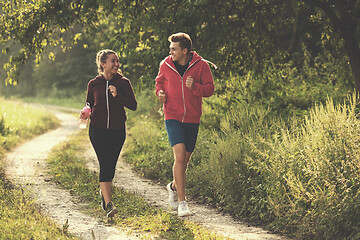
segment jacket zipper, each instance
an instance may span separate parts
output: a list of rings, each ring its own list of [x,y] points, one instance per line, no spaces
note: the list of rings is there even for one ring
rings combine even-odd
[[[183,76],[181,76],[182,91],[183,102],[184,106],[184,113],[182,118],[182,122],[184,122],[184,120],[186,113],[186,107],[185,102],[184,91],[183,80]],[[185,76],[185,73],[184,74]]]
[[[106,88],[105,90],[106,96],[107,112],[107,129],[109,129],[109,106],[108,91],[108,85],[109,81],[107,79],[106,84]]]
[[[198,60],[194,62],[190,65],[188,67],[185,71],[182,77],[181,75],[180,75],[178,71],[171,66],[171,65],[166,62],[165,62],[170,68],[171,69],[177,73],[181,78],[180,81],[181,81],[182,89],[182,94],[184,106],[184,113],[182,118],[182,122],[184,122],[184,120],[186,113],[186,108],[184,92],[183,80],[183,76],[185,76],[186,72],[197,62],[201,60]]]

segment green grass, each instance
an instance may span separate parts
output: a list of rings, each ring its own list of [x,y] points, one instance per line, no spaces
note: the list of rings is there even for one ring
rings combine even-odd
[[[0,98],[0,197],[0,239],[74,239],[67,233],[66,229],[61,229],[55,225],[55,223],[40,213],[35,203],[31,199],[23,190],[16,187],[6,178],[3,170],[4,162],[4,154],[12,149],[16,146],[30,138],[34,137],[58,125],[58,120],[44,109],[34,108],[20,101],[10,101]]]
[[[7,184],[2,175],[0,178],[0,195],[2,196],[0,202],[0,239],[75,239],[67,233],[66,229],[61,229],[52,221],[40,213],[35,203],[20,189],[14,188]]]
[[[49,97],[45,98],[35,97],[30,97],[22,98],[22,102],[23,101],[31,103],[38,103],[64,107],[75,108],[80,110],[84,107],[84,103],[86,98],[86,93],[82,93],[77,96],[60,98],[55,98]]]
[[[193,223],[179,219],[178,217],[148,204],[146,200],[134,194],[125,191],[119,188],[113,187],[112,199],[119,212],[113,220],[108,222],[127,229],[130,228],[132,232],[140,232],[143,238],[148,238],[151,236],[157,236],[162,239],[227,239],[219,236],[204,229]],[[106,215],[100,207],[98,175],[89,170],[85,166],[85,161],[82,152],[89,146],[86,131],[82,131],[77,135],[72,137],[69,141],[54,148],[49,159],[49,163],[53,177],[53,181],[58,183],[65,188],[70,190],[72,194],[78,196],[83,200],[88,202],[89,206],[88,211],[93,215],[100,218]]]
[[[46,113],[46,109],[42,108],[36,108],[32,106],[21,101],[8,101],[4,99],[0,98],[0,145],[2,149],[8,150],[12,148],[26,139],[39,135],[43,133],[49,129],[55,128],[59,124],[57,119],[52,114]]]

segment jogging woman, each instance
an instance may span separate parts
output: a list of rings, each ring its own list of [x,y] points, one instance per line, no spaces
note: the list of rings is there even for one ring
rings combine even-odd
[[[111,188],[117,162],[120,153],[126,137],[125,123],[126,119],[125,107],[134,111],[137,109],[137,102],[130,81],[122,75],[119,69],[119,59],[117,53],[111,50],[106,49],[98,52],[96,59],[99,75],[88,82],[86,103],[89,103],[91,110],[89,133],[90,140],[95,151],[99,162],[100,168],[99,180],[100,184],[100,195],[102,200],[101,205],[103,209],[107,212],[107,217],[113,217],[118,211],[111,200]]]

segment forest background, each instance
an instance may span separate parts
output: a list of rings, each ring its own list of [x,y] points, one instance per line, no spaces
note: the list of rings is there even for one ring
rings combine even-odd
[[[44,102],[48,99],[67,99],[63,102],[79,108],[83,106],[88,81],[96,75],[95,56],[100,49],[109,48],[118,52],[123,73],[131,80],[139,102],[139,111],[129,114],[129,146],[124,157],[144,176],[166,182],[171,179],[172,155],[163,125],[161,107],[154,94],[154,82],[160,61],[169,54],[168,36],[176,32],[186,32],[192,37],[194,49],[206,59],[215,63],[220,69],[212,69],[216,87],[215,95],[204,101],[201,129],[196,149],[188,174],[188,193],[194,199],[208,203],[239,218],[258,223],[272,231],[300,239],[360,239],[360,191],[359,187],[360,169],[357,93],[360,89],[360,57],[359,42],[360,0],[259,0],[255,1],[235,0],[231,1],[197,0],[168,1],[106,0],[49,0],[23,1],[2,1],[1,8],[0,42],[2,50],[0,62],[4,67],[1,71],[0,94],[5,97],[33,98]]]

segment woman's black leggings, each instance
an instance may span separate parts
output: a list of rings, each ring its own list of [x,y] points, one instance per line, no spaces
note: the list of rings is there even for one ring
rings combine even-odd
[[[89,130],[89,134],[90,140],[96,153],[99,163],[100,167],[100,171],[99,182],[111,182],[114,177],[115,173],[116,164],[123,145],[126,137],[126,133],[125,128],[121,129],[103,129],[94,127],[90,125]]]

